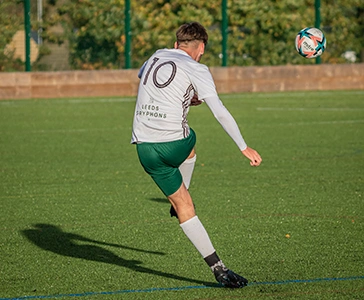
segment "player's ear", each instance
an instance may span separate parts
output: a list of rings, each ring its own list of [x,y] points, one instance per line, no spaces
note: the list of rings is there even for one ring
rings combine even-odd
[[[174,49],[178,49],[178,43],[176,41],[174,44]]]
[[[200,45],[200,54],[203,55],[205,50],[205,44],[202,42]]]

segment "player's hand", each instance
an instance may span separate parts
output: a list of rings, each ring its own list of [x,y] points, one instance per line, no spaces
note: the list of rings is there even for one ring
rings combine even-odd
[[[247,157],[250,161],[250,165],[253,166],[259,166],[262,161],[262,159],[258,152],[253,149],[249,147],[246,148],[246,149],[242,151],[242,154]]]
[[[190,106],[195,106],[199,105],[203,103],[203,101],[199,100],[197,94],[194,94],[193,98],[191,100]]]

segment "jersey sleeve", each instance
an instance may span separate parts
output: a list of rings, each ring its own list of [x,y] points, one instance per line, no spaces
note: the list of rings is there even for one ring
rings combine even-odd
[[[246,144],[238,126],[234,118],[220,100],[218,96],[212,96],[204,99],[205,102],[208,106],[212,112],[215,118],[216,118],[223,128],[233,140],[241,151],[245,150],[247,148],[247,144]]]
[[[212,97],[218,97],[215,84],[212,76],[207,66],[198,63],[197,65],[196,63],[193,69],[193,73],[191,74],[193,86],[196,91],[198,95],[198,99],[200,100],[204,100],[205,98]]]

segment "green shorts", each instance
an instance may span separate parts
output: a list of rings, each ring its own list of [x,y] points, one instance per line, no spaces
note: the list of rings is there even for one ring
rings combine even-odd
[[[178,168],[188,157],[195,145],[196,141],[196,136],[194,131],[190,127],[190,133],[188,137],[177,141],[156,143],[141,143],[136,145],[139,159],[144,169],[152,178],[165,195],[168,196],[176,192],[180,187],[183,181],[182,176]]]

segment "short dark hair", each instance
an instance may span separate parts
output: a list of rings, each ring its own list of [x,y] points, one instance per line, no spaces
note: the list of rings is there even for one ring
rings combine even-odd
[[[208,39],[208,35],[206,30],[200,23],[196,22],[189,22],[191,23],[186,23],[180,26],[176,32],[176,37],[178,45],[179,44],[184,42],[195,41],[202,41],[206,46]]]

